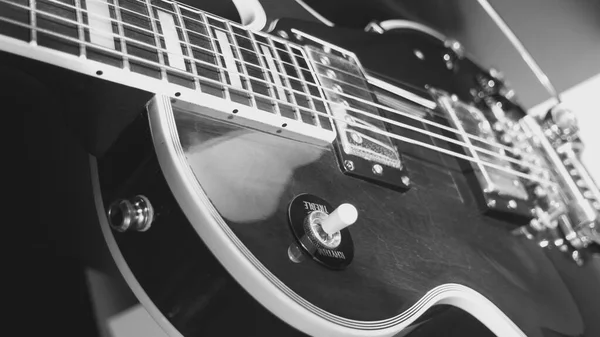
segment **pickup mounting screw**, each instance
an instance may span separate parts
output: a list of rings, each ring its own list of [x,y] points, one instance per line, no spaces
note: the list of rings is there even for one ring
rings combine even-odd
[[[287,34],[288,33],[282,30],[280,30],[277,32],[277,36],[278,35],[282,38],[287,40],[288,38],[289,40],[289,35]]]
[[[496,205],[496,200],[492,199],[489,199],[487,202],[487,206],[491,208],[494,208]]]
[[[583,260],[580,254],[577,250],[576,250],[571,253],[571,257],[575,263],[579,266],[582,266],[584,261]]]
[[[510,209],[516,209],[517,207],[517,205],[516,201],[511,199],[511,200],[508,201],[507,207]]]
[[[351,138],[355,143],[360,144],[364,141],[363,140],[361,136],[357,133],[356,132],[352,132],[351,134]]]
[[[410,178],[407,176],[402,176],[401,179],[402,183],[406,186],[409,186],[410,184]]]
[[[414,49],[413,52],[416,57],[421,60],[424,60],[425,58],[425,57],[422,51],[418,50],[419,49]]]
[[[373,173],[377,175],[382,175],[383,171],[383,167],[381,165],[377,164],[374,164],[372,168]]]
[[[355,169],[354,163],[350,160],[345,160],[344,162],[344,166],[347,170],[352,171]]]

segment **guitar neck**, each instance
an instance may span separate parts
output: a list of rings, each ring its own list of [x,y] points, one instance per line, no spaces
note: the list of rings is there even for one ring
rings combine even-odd
[[[41,46],[55,49],[66,53],[109,64],[138,73],[175,82],[177,77],[182,85],[191,86],[198,79],[217,85],[224,86],[224,90],[235,89],[249,89],[246,70],[252,66],[262,68],[259,58],[265,48],[269,48],[272,53],[275,48],[281,48],[281,52],[292,53],[287,43],[274,42],[268,35],[251,33],[242,27],[212,15],[176,2],[145,0],[1,0],[3,14],[0,18],[4,25],[3,34]]]
[[[72,69],[107,78],[108,73],[119,73],[110,79],[153,92],[160,92],[184,99],[200,94],[232,103],[228,111],[262,125],[269,125],[271,129],[284,127],[296,134],[310,134],[309,139],[329,142],[335,137],[331,123],[327,116],[323,93],[317,83],[316,74],[303,48],[288,41],[262,33],[250,31],[242,26],[219,17],[177,2],[161,0],[0,0],[0,49]],[[254,116],[250,117],[241,111],[253,107]],[[267,114],[256,114],[257,109]]]

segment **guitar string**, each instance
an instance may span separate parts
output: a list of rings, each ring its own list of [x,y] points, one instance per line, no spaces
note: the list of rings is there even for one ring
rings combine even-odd
[[[377,105],[378,108],[392,112],[453,133],[464,135],[455,129],[426,119],[420,119],[412,115],[396,110],[384,105]],[[181,17],[194,21],[203,26],[220,30],[229,35],[240,37],[247,40],[252,45],[252,37],[238,34],[231,30],[229,30],[210,24],[207,19],[205,22],[183,15]],[[467,137],[496,148],[499,148],[509,152],[518,153],[515,149],[496,142],[490,143],[488,140],[473,134],[466,132]],[[236,24],[230,24],[234,26],[250,35],[257,35],[267,39],[273,40],[285,45],[295,46],[300,49],[300,47],[289,41],[277,41],[278,38],[271,35],[263,34],[258,34]],[[330,90],[319,85],[291,75],[277,71],[272,72],[286,78],[290,78],[312,87]],[[362,82],[365,78],[339,68],[322,63],[318,63],[322,66],[329,68],[356,78]],[[302,66],[298,64],[288,62],[278,59],[277,62],[312,73],[311,69]],[[278,48],[274,46],[267,45],[257,40],[257,44],[272,49],[279,50],[288,55],[290,59],[294,56],[285,49]],[[342,80],[336,79],[338,83],[348,85],[370,94],[372,93],[367,89]],[[216,41],[214,37],[179,26],[179,28],[211,40]],[[237,48],[254,54],[257,59],[263,56],[255,50],[242,47],[243,46],[236,46]],[[248,64],[256,67],[257,65],[243,59],[241,55],[235,60],[242,64]],[[432,114],[443,118],[448,118],[434,109],[428,111]],[[214,51],[191,44],[195,47],[222,56],[218,51]],[[227,22],[219,18],[214,17],[208,14],[201,13],[218,21]],[[313,96],[310,92],[305,93],[301,92],[299,93],[321,100],[321,98]],[[190,11],[202,12],[193,7]],[[149,17],[141,14],[139,14],[149,20],[153,19]],[[170,2],[162,1],[179,5],[177,1]],[[373,102],[365,102],[368,104],[378,104]],[[144,0],[133,0],[142,3]],[[88,0],[91,1],[101,1],[99,0]],[[154,6],[157,8],[164,8]]]
[[[57,0],[44,0],[56,4],[75,10],[80,10],[87,15],[112,21],[117,21],[119,20],[90,12],[85,9],[77,7],[73,5],[63,3]],[[123,21],[118,21],[123,25],[149,34],[164,38],[163,34]],[[286,78],[290,78],[309,86],[319,88],[317,84],[304,80],[294,76],[276,71],[272,72]],[[191,32],[202,37],[210,40],[214,42],[219,42],[216,38],[185,28],[178,26],[177,27],[187,32]],[[202,51],[206,51],[218,56],[225,57],[222,53],[190,43],[191,47]],[[105,4],[136,14],[148,20],[154,20],[148,16],[142,14],[129,9],[118,6],[110,3]],[[208,24],[212,28],[218,29],[229,35],[234,35],[242,37],[248,40],[252,38],[237,34],[223,28]],[[281,60],[277,62],[283,64],[306,71],[313,72],[310,69]],[[158,48],[154,45],[145,44],[144,42],[134,39],[133,42],[139,43],[150,48],[173,54],[161,48]],[[287,50],[268,45],[259,41],[255,41],[260,45],[273,49],[282,51],[289,54]],[[237,49],[246,51],[255,54],[258,59],[261,55],[256,51],[240,46],[236,46]],[[260,66],[240,58],[236,62],[260,68]],[[345,84],[366,92],[371,92],[352,83],[345,82],[340,80],[339,82]],[[331,68],[336,70],[358,78],[362,81],[365,78],[350,73],[338,68]],[[18,6],[25,9],[30,7],[3,0],[0,1]],[[181,55],[181,57],[193,60],[198,60],[187,55]],[[60,17],[66,21],[76,25],[76,21],[71,20]],[[80,26],[92,29],[86,24],[77,22]],[[51,15],[51,13],[39,10],[37,11],[45,15]],[[102,0],[86,0],[88,1],[104,3]],[[194,20],[202,25],[208,25],[202,21]],[[309,93],[302,93],[315,98],[318,98]],[[326,65],[320,64],[323,66],[330,67]],[[251,34],[257,35],[255,32]],[[245,76],[245,74],[237,73]],[[167,10],[166,12],[172,13]],[[272,38],[270,35],[268,38]]]
[[[251,41],[250,37],[238,34],[230,30],[207,23],[181,14],[181,17],[194,21],[200,25],[214,28],[222,31],[227,34],[237,36]],[[58,0],[45,0],[45,1],[57,4],[76,10],[80,10],[88,15],[112,21],[116,21],[117,19],[89,12],[85,9],[61,2]],[[160,21],[147,15],[135,11],[121,6],[105,2],[101,0],[86,0],[88,1],[102,3],[115,8],[112,9],[117,9],[132,13],[150,21]],[[124,25],[144,32],[164,38],[164,35],[158,32],[154,32],[150,30],[131,23],[120,21]],[[204,38],[217,42],[217,38],[186,28],[184,28],[180,25],[175,26],[184,31],[193,33]],[[310,69],[282,60],[278,61],[286,65],[310,72]],[[364,81],[365,78],[338,68],[331,68],[356,78]],[[190,43],[193,47],[213,53],[216,55],[224,56],[221,53]],[[273,47],[257,40],[257,44],[287,53],[290,53],[285,49]],[[250,52],[258,55],[257,51],[240,46],[239,45],[238,49]],[[163,8],[152,5],[153,7],[174,15],[180,15]],[[250,34],[272,39],[274,36],[266,36],[245,30]],[[299,81],[303,80],[287,74],[276,72],[282,76],[293,78]],[[256,65],[250,62],[240,59],[239,62],[256,66]],[[349,83],[345,83],[362,90],[364,89]],[[317,87],[315,84],[308,82],[307,84]],[[243,30],[243,28],[233,25],[231,25],[237,28]],[[138,0],[132,0],[142,3],[144,1]],[[284,42],[293,45],[290,41]],[[283,44],[284,43],[276,40],[275,41]],[[23,8],[30,8],[26,6]],[[220,19],[214,19],[220,21]]]
[[[193,13],[221,22],[225,25],[229,24],[234,27],[249,34],[261,36],[264,38],[273,40],[284,45],[292,45],[301,48],[301,46],[289,41],[279,38],[269,34],[265,34],[261,32],[253,32],[238,24],[211,14],[177,1],[158,0],[163,3],[167,3],[174,7],[177,6]],[[230,30],[209,23],[207,19],[205,22],[150,3],[149,6],[155,9],[192,21],[201,25],[220,30],[227,34],[240,37],[246,39],[250,44],[253,38],[236,33],[231,28]],[[86,0],[90,1],[104,3],[115,8],[133,13],[150,21],[161,21],[148,15],[143,14],[121,6],[103,2],[102,0]],[[354,77],[363,81],[365,77],[348,72],[343,69],[320,63],[321,66],[327,67]],[[198,32],[183,27],[183,22],[176,27],[214,41],[217,41],[214,37]],[[277,72],[273,72],[282,76],[294,79],[310,86],[319,87],[313,83],[300,79],[288,74]],[[277,60],[281,63],[310,72],[313,70],[282,60]],[[290,53],[285,49],[274,46],[267,45],[257,40],[256,43],[286,53]],[[130,26],[162,37],[162,34],[145,29],[134,25]],[[501,144],[487,144],[489,145],[502,148],[507,151],[515,150]],[[222,54],[190,43],[193,46],[210,52],[216,55],[223,56]],[[236,46],[237,49],[247,51],[259,55],[257,51],[240,46]],[[360,90],[370,93],[370,91],[347,82],[339,81],[341,83],[350,85]],[[486,143],[485,139],[466,133],[471,138]],[[256,66],[258,65],[245,61],[241,57],[235,61]],[[130,0],[146,5],[147,0]],[[45,0],[65,5],[65,4],[56,0]],[[456,132],[456,130],[448,128],[447,131]],[[444,128],[445,126],[440,124],[436,127]],[[70,8],[77,9],[73,6],[66,5]],[[438,115],[436,110],[430,110]],[[112,18],[107,19],[114,20]]]
[[[530,180],[547,184],[554,185],[554,183],[547,180],[538,178],[532,175],[527,174],[502,166],[470,157],[463,154],[452,151],[395,134],[375,128],[369,127],[351,122],[341,118],[317,111],[312,112],[324,117],[333,119],[339,122],[348,124],[378,134],[385,135],[389,137],[431,149],[432,150],[490,167]],[[102,49],[108,52],[115,52],[114,50],[83,41],[51,31],[12,20],[0,17],[0,21],[4,21],[13,24],[30,29],[63,38],[75,43],[82,43],[87,46]],[[307,108],[289,103],[275,98],[257,93],[253,93],[246,90],[239,90],[273,101],[277,101],[286,105],[295,106],[297,109],[308,110]],[[203,81],[211,82],[217,85],[237,89],[232,86],[218,81],[203,77]],[[147,63],[152,65],[156,65],[155,63],[134,55],[129,55],[128,57],[143,63]],[[175,68],[169,67],[171,71],[178,72],[182,74],[189,75],[188,73]],[[341,103],[327,101],[331,104],[340,105],[347,109],[348,107]]]
[[[180,15],[174,11],[152,4],[150,4],[151,7],[158,10],[187,19],[196,23],[217,29],[222,30],[227,33],[244,38],[249,39],[247,36],[244,36],[228,30],[203,21],[196,18],[190,17],[183,14]],[[174,6],[175,2],[180,7],[190,12],[194,12],[199,15],[205,15],[214,20],[224,22],[222,23],[228,22],[238,29],[248,32],[248,28],[241,27],[235,23],[229,21],[209,14],[198,9],[189,6],[181,2],[160,0],[161,2],[168,3]],[[102,0],[85,0],[88,1],[103,3],[118,9],[127,11],[149,20],[157,20],[148,15],[117,5],[106,2]],[[216,39],[208,35],[185,28],[181,24],[177,27],[209,39],[216,40]],[[146,5],[146,1],[142,0],[131,0],[145,5]],[[276,47],[273,48],[287,53],[287,50]],[[283,61],[281,62],[291,66],[295,65],[289,62]],[[351,73],[346,74],[362,79],[363,78]],[[65,3],[55,0],[46,0],[49,1],[63,4]],[[310,69],[300,66],[299,68],[303,70],[310,71]],[[243,50],[253,52],[255,51],[242,47]],[[286,42],[276,41],[283,44],[291,42],[284,40]],[[266,34],[262,37],[267,37],[271,38],[272,36]],[[338,70],[344,72],[343,68]],[[135,26],[136,28],[140,28],[139,26]]]
[[[400,127],[407,129],[411,129],[415,131],[420,133],[424,133],[430,136],[450,142],[461,146],[467,148],[474,148],[478,151],[484,153],[500,158],[504,160],[525,166],[533,167],[538,168],[535,165],[527,162],[520,161],[511,157],[505,156],[496,152],[490,151],[486,149],[471,146],[465,143],[458,141],[454,139],[442,136],[436,133],[432,133],[432,132],[394,121],[386,119],[352,107],[346,107],[346,109],[355,111],[365,115],[372,118],[375,117],[379,117],[382,121],[390,124],[394,124]],[[285,104],[293,105],[300,109],[307,110],[312,110],[307,108],[292,104],[287,103]],[[322,100],[329,104],[336,104],[338,103],[326,100]],[[216,82],[221,85],[221,82]],[[251,94],[253,92],[247,92]]]
[[[404,116],[435,127],[449,131],[461,136],[465,135],[470,138],[487,145],[493,147],[517,154],[520,152],[512,148],[496,142],[489,142],[489,140],[467,132],[463,133],[448,126],[425,119],[422,119],[411,114],[403,112],[375,102],[363,100],[357,97],[343,93],[335,92],[347,97],[360,100],[369,105],[373,105],[380,109]],[[325,102],[322,98],[314,96],[309,92],[303,92],[290,88],[284,86],[280,86],[262,79],[242,73],[230,71],[222,67],[216,66],[217,68],[252,79],[257,80],[271,86],[279,87],[288,90]],[[333,90],[279,71],[272,71],[272,72],[284,77],[293,79],[304,84],[312,87],[319,88],[329,91]],[[225,33],[239,36],[246,39],[250,40],[251,38],[237,34],[232,31],[197,20],[181,15],[184,17],[197,22],[202,25],[206,25],[221,30]],[[164,37],[161,33],[148,30],[133,24],[122,22],[124,24],[133,28],[144,31],[155,36]],[[152,49],[159,50],[168,54],[173,54],[173,53],[153,45],[146,44],[140,41],[134,39],[130,41],[142,44]],[[157,20],[143,14],[112,4],[107,4],[116,8],[128,11],[143,17],[149,20]],[[340,71],[364,81],[364,78],[350,73],[338,68],[314,61],[320,65]],[[337,82],[348,85],[370,94],[369,90],[341,80],[336,79]],[[222,57],[225,56],[221,53],[189,43],[195,48],[203,50]],[[296,68],[312,73],[312,70],[281,60],[277,60],[281,63],[284,63]],[[260,66],[244,60],[240,57],[235,61],[245,64],[260,68]],[[256,51],[241,47],[236,46],[237,49],[242,49],[255,54],[258,59],[262,56]],[[199,61],[208,65],[212,64],[201,61],[190,56],[178,55],[190,61]],[[200,35],[211,40],[216,41],[213,37],[202,34],[185,28],[184,30]],[[113,21],[114,19],[82,10],[90,15]],[[283,49],[269,46],[257,41],[257,44],[283,51],[289,55],[289,51]],[[76,10],[78,9],[71,5],[64,4],[55,0],[47,0]],[[441,115],[435,110],[428,110],[439,117],[447,118]],[[153,7],[161,9],[176,15],[178,14],[153,5]],[[496,155],[484,149],[482,152],[495,156]],[[504,157],[506,160],[515,162],[512,157]],[[531,164],[520,162],[525,166],[532,166]],[[141,3],[145,3],[140,0],[133,0]],[[91,1],[102,2],[99,0],[87,0]],[[78,22],[70,21],[74,24],[78,24]],[[273,38],[270,36],[265,36],[265,38]],[[80,24],[83,26],[90,28],[84,24]],[[444,139],[448,141],[453,142],[453,140]],[[287,41],[284,42],[291,44]]]
[[[392,124],[403,128],[412,130],[419,133],[423,133],[429,136],[436,138],[465,147],[465,148],[474,149],[479,152],[485,153],[489,155],[503,159],[503,160],[524,166],[533,168],[538,167],[534,164],[522,161],[505,155],[501,153],[470,145],[452,138],[449,138],[429,131],[392,120],[387,119],[371,113],[363,111],[353,107],[346,107],[346,109],[360,113],[368,117],[380,120],[385,123]],[[330,105],[336,103],[325,99],[321,101]],[[38,12],[52,16],[54,15],[38,10]],[[363,100],[364,103],[372,105],[374,104],[368,101]],[[296,105],[297,108],[301,108],[307,110],[312,110],[307,108],[301,107]],[[155,46],[147,45],[149,47],[159,49]],[[349,98],[358,99],[355,97],[347,95]],[[75,22],[70,20],[64,20],[75,24]],[[328,87],[323,89],[331,91]],[[136,40],[124,38],[136,42]],[[299,92],[303,95],[306,94],[303,92]],[[268,82],[261,80],[263,82],[269,84]],[[57,19],[62,19],[58,17],[54,17]],[[257,77],[253,79],[260,80]],[[162,50],[168,53],[168,51],[161,49]],[[252,92],[248,91],[251,95]],[[291,89],[294,91],[298,92],[298,91]],[[382,107],[386,108],[388,107],[382,106]],[[105,34],[111,36],[110,34]]]
[[[402,141],[423,147],[451,156],[460,158],[482,165],[494,168],[525,179],[549,185],[556,185],[555,183],[545,179],[541,179],[535,176],[516,171],[508,167],[502,166],[487,162],[452,151],[406,137],[354,123],[350,123],[342,118],[330,115],[326,113],[315,111],[316,114],[344,123],[379,134],[386,135],[391,138],[397,139]],[[87,46],[102,49],[108,52],[113,52],[113,50],[87,42],[83,42],[77,39],[62,35],[42,28],[36,27],[9,19],[0,17],[0,21],[4,21],[19,26],[62,38],[75,43],[83,43]],[[129,55],[129,58],[143,63],[154,64],[143,58],[133,55]],[[206,81],[231,88],[234,88],[230,85],[224,84],[218,81],[209,79],[205,79]],[[292,105],[286,102],[261,94],[255,94],[264,98],[278,101],[285,104]],[[172,67],[172,71],[177,72],[186,73]],[[296,107],[303,108],[298,106]]]
[[[346,109],[359,113],[367,117],[379,120],[382,122],[394,125],[420,133],[452,143],[456,144],[462,147],[475,150],[482,153],[499,158],[503,160],[527,167],[533,168],[537,167],[535,164],[523,161],[506,155],[502,153],[471,145],[461,141],[451,138],[423,129],[403,123],[385,118],[347,105]],[[365,104],[388,110],[397,114],[400,112],[385,106],[353,96],[344,93],[340,93],[328,88],[322,87],[322,89],[340,94],[352,99],[359,101]],[[278,86],[264,80],[241,73],[236,73],[246,77],[263,82],[268,85]],[[151,45],[139,41],[139,44],[168,53],[167,50]],[[316,98],[323,103],[330,104],[330,105],[335,103],[326,99]],[[306,93],[289,88],[293,91],[305,95]],[[462,136],[462,134],[452,128],[450,130]],[[125,37],[123,38],[134,42],[138,42],[136,40]],[[71,20],[63,20],[75,24],[77,23]],[[490,143],[486,141],[484,143],[488,145],[494,145],[494,143]],[[226,68],[215,66],[226,71]],[[428,120],[416,119],[420,121],[426,121]],[[113,36],[107,33],[103,35]],[[209,62],[205,64],[213,66]],[[304,108],[308,110],[314,110],[312,109]],[[89,28],[88,26],[81,24],[84,26]],[[185,58],[192,58],[183,56]],[[44,11],[38,11],[44,13]],[[54,16],[50,14],[48,16]]]

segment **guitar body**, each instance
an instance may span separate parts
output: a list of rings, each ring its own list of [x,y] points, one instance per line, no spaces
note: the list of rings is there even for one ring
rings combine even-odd
[[[36,74],[46,86],[64,94],[61,103],[84,146],[93,154],[97,208],[109,249],[133,292],[166,332],[173,336],[250,335],[388,336],[407,333],[451,306],[465,310],[499,336],[578,336],[585,328],[574,300],[545,252],[533,242],[509,234],[515,221],[482,214],[474,193],[471,178],[457,158],[446,157],[394,139],[410,179],[410,189],[401,191],[343,174],[333,144],[315,144],[285,136],[285,132],[254,128],[239,121],[238,105],[206,96],[197,97],[185,90],[152,92],[137,74],[117,84],[122,73],[72,66],[68,72],[64,62],[48,62],[34,55],[29,61],[16,47],[1,55],[3,62]],[[293,36],[292,27],[357,53],[364,67],[420,97],[427,86],[454,93],[463,100],[470,100],[475,74],[484,71],[466,57],[454,71],[448,72],[442,59],[426,55],[442,55],[445,45],[420,30],[407,29],[406,34],[380,36],[349,30],[329,28],[300,21],[281,20],[275,28]],[[350,202],[358,211],[358,221],[349,229],[354,247],[352,262],[340,271],[329,268],[308,257],[299,262],[289,256],[296,241],[290,220],[291,201],[305,193],[320,198],[333,207]],[[142,194],[152,205],[155,217],[147,230],[119,232],[110,228],[105,212],[115,200],[129,199]],[[452,147],[422,135],[413,135],[440,146]],[[415,48],[427,56],[423,59],[413,58]],[[407,122],[401,117],[387,116],[396,122]],[[80,106],[90,107],[82,116]],[[391,127],[391,132],[410,133]]]
[[[500,312],[489,309],[468,287],[486,296],[529,336],[577,335],[582,328],[574,303],[551,263],[539,248],[526,240],[516,240],[505,230],[507,225],[478,214],[462,173],[449,171],[415,159],[406,164],[419,173],[411,176],[417,187],[410,198],[382,187],[348,178],[339,171],[334,153],[330,150],[283,139],[184,113],[175,117],[182,150],[197,179],[183,180],[177,188],[172,182],[150,145],[161,141],[151,139],[148,119],[141,116],[107,154],[97,161],[104,206],[117,198],[143,194],[156,206],[158,215],[149,231],[142,233],[109,233],[137,283],[160,312],[183,336],[225,335],[241,333],[257,336],[270,333],[301,334],[286,326],[258,304],[251,296],[274,295],[283,290],[264,280],[266,288],[245,292],[205,247],[217,239],[204,240],[197,234],[202,226],[224,226],[240,247],[231,242],[227,248],[236,253],[241,250],[248,260],[255,259],[286,286],[286,296],[298,295],[315,306],[339,317],[359,322],[364,328],[340,331],[346,335],[377,335],[381,333],[369,326],[371,322],[392,321],[382,329],[388,334],[398,326],[419,323],[432,316],[420,317],[432,303],[460,306],[484,322],[505,321]],[[357,251],[352,266],[342,271],[332,271],[311,260],[296,264],[289,260],[287,249],[294,240],[287,223],[289,201],[302,192],[317,195],[334,204],[349,202],[358,206],[361,217],[352,232]],[[179,190],[194,185],[199,186],[211,202],[203,205],[211,210],[189,214],[182,209],[184,204],[173,194],[186,193]],[[312,335],[319,335],[318,321],[307,326],[314,314],[307,310],[296,327]],[[440,186],[447,185],[449,176],[457,180],[456,194],[440,193]],[[285,304],[275,303],[270,309],[277,315],[286,310]],[[511,335],[515,332],[499,327],[500,335]],[[248,281],[246,272],[237,270],[242,280]],[[195,227],[186,218],[186,214],[198,221]]]

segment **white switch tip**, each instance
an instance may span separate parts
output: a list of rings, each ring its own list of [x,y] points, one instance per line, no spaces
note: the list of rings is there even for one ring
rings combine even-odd
[[[344,203],[337,207],[326,219],[322,221],[321,226],[324,231],[328,234],[331,235],[355,223],[358,217],[358,211],[353,205],[348,203]]]

